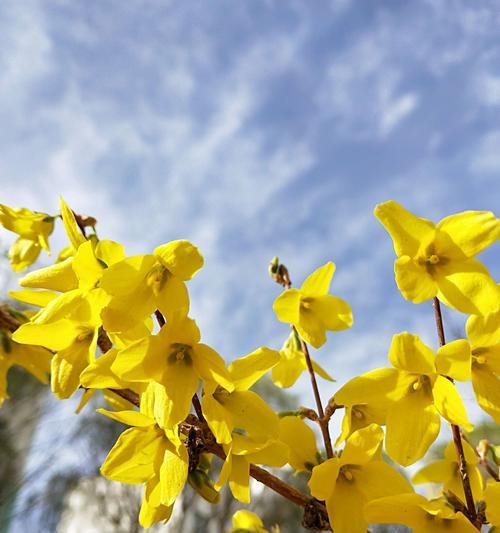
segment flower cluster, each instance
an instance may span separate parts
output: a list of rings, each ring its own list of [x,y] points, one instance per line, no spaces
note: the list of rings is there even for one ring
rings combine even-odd
[[[443,531],[459,532],[478,531],[484,523],[500,526],[497,455],[474,449],[466,436],[473,428],[454,381],[471,382],[479,406],[498,423],[500,419],[500,288],[475,255],[500,239],[500,221],[490,212],[469,211],[447,217],[436,225],[410,213],[393,200],[377,206],[374,213],[394,241],[396,283],[405,298],[415,303],[433,300],[440,339],[438,350],[429,347],[414,333],[402,332],[394,335],[389,350],[390,367],[376,369],[356,377],[341,386],[326,405],[322,403],[316,376],[335,381],[310,355],[309,345],[319,350],[327,341],[327,332],[338,332],[353,326],[352,310],[346,301],[329,293],[336,265],[331,261],[318,268],[297,288],[292,288],[288,272],[276,259],[272,266],[272,277],[286,288],[274,301],[275,317],[289,328],[281,350],[263,346],[230,362],[202,341],[199,328],[190,314],[189,282],[205,264],[197,247],[183,239],[157,246],[151,254],[128,256],[121,244],[96,237],[94,218],[76,215],[61,198],[60,216],[0,206],[0,224],[19,235],[9,254],[14,271],[23,270],[36,260],[42,248],[49,250],[48,240],[57,219],[61,217],[69,242],[54,264],[29,272],[18,281],[23,289],[9,293],[13,299],[37,309],[23,312],[0,308],[0,403],[7,397],[7,371],[13,364],[22,366],[43,382],[48,382],[57,399],[66,399],[83,390],[79,411],[98,390],[109,404],[98,413],[131,427],[121,434],[101,468],[102,475],[117,482],[144,485],[139,521],[144,528],[168,519],[186,482],[211,504],[217,504],[220,490],[227,484],[236,501],[251,503],[251,476],[305,509],[304,525],[318,529],[330,527],[338,533],[364,533],[371,523],[401,523],[418,532]],[[253,388],[267,372],[277,387],[291,387],[304,372],[309,374],[317,409],[302,408],[292,413],[277,413]],[[439,434],[442,419],[451,426],[453,436],[443,459],[425,466],[412,477],[413,484],[442,483],[443,493],[431,501],[417,493],[397,465],[406,467],[422,459]],[[445,343],[439,302],[468,315],[465,338]],[[308,479],[309,495],[302,493],[258,465],[280,468],[287,466]],[[241,510],[233,518],[234,531],[267,532],[257,515]],[[343,410],[342,428],[333,447],[328,422],[337,410]],[[311,425],[317,425],[323,439],[324,452]]]

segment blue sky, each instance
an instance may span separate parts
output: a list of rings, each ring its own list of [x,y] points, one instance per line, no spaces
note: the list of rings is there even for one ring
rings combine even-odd
[[[99,2],[4,0],[0,4],[0,182],[1,202],[55,213],[60,192],[75,210],[97,216],[100,236],[124,242],[129,254],[146,253],[159,244],[175,238],[190,238],[205,253],[206,267],[191,284],[192,315],[201,325],[203,338],[229,360],[265,344],[278,348],[288,330],[273,317],[271,305],[279,290],[267,277],[267,263],[276,254],[288,265],[294,281],[300,282],[312,270],[330,259],[338,265],[331,291],[351,302],[356,320],[351,331],[336,334],[316,357],[342,382],[357,373],[385,364],[391,334],[404,329],[420,334],[429,342],[436,343],[431,305],[415,306],[403,300],[394,285],[392,242],[371,213],[376,203],[394,198],[419,215],[436,220],[464,209],[496,209],[500,199],[500,9],[496,1],[317,1],[135,1],[103,0]],[[498,279],[498,252],[490,251],[483,258]],[[322,383],[325,396],[335,389]],[[300,381],[299,390],[306,391],[307,382]],[[460,325],[461,316],[449,318]]]

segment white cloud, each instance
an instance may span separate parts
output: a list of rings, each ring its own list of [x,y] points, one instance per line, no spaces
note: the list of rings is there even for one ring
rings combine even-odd
[[[477,78],[475,85],[475,92],[481,103],[490,106],[500,106],[500,77],[485,73]]]
[[[497,179],[500,174],[500,130],[495,130],[484,135],[478,144],[470,164],[470,171],[479,178],[482,176],[486,178],[490,178]]]

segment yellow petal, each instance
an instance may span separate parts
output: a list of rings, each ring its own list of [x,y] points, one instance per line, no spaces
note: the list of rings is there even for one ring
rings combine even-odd
[[[341,474],[337,480],[333,494],[327,499],[326,504],[330,522],[334,531],[345,533],[366,533],[368,525],[363,513],[363,508],[366,502],[364,495],[358,484],[347,481]]]
[[[321,321],[326,329],[332,331],[340,331],[351,327],[353,323],[352,311],[348,303],[341,299],[331,295],[326,294],[312,299],[311,298],[310,307],[313,312]]]
[[[326,329],[322,322],[311,309],[300,308],[299,321],[296,325],[297,331],[304,341],[316,348],[319,348],[326,343]]]
[[[437,283],[432,276],[427,270],[424,265],[419,264],[417,261],[406,255],[395,260],[394,267],[396,283],[404,298],[415,303],[421,303],[430,299],[437,295],[438,289]]]
[[[399,399],[406,391],[411,382],[407,376],[394,368],[380,368],[365,373],[350,380],[335,393],[334,397],[336,405],[345,405],[350,406],[360,404],[372,405],[379,408],[386,407],[391,404],[393,399]]]
[[[139,515],[139,524],[144,528],[148,528],[160,521],[167,522],[171,516],[173,510],[173,506],[168,507],[161,505],[157,507],[154,507],[149,504],[146,499],[143,499],[140,510]]]
[[[75,341],[72,345],[56,353],[51,361],[51,386],[52,390],[59,400],[68,398],[77,390],[80,385],[80,375],[88,364],[90,357],[90,351],[95,344],[88,341]]]
[[[489,481],[486,489],[484,493],[484,500],[486,503],[486,516],[488,520],[491,524],[500,528],[500,483],[492,481]]]
[[[254,464],[259,464],[277,467],[283,467],[289,460],[289,448],[284,443],[274,440],[267,442],[265,447],[253,453],[246,455],[247,460]]]
[[[231,379],[235,386],[236,390],[247,390],[253,385],[280,360],[280,353],[265,347],[262,347],[249,354],[234,361],[229,365],[228,369]]]
[[[111,240],[102,240],[97,243],[95,250],[95,254],[98,259],[104,263],[108,267],[124,259],[125,259],[124,246]]]
[[[479,461],[475,451],[469,443],[462,438],[462,445],[464,452],[465,459],[468,464],[476,465]],[[457,463],[457,453],[455,445],[451,440],[445,449],[444,455],[446,460]]]
[[[359,485],[360,491],[364,494],[366,502],[379,498],[399,494],[413,492],[413,487],[401,473],[393,467],[386,463],[380,460],[365,463],[363,467],[355,472],[354,477],[355,482]]]
[[[300,291],[296,289],[287,289],[277,297],[273,304],[273,309],[279,321],[291,324],[297,324],[299,319],[300,301]]]
[[[157,428],[151,426],[147,428],[130,428],[122,433],[108,455],[100,470],[103,476],[115,481],[119,481],[124,483],[137,484],[145,482],[154,475],[154,464],[157,454],[161,452],[163,439],[162,434]]]
[[[484,316],[478,315],[473,315],[468,318],[466,325],[466,329],[467,335],[473,347],[479,347],[492,346],[498,343],[500,336],[500,310],[497,311]]]
[[[184,282],[178,278],[172,277],[162,284],[161,288],[155,298],[156,306],[167,319],[167,321],[172,319],[173,314],[188,315],[190,303],[187,289]]]
[[[111,369],[111,367],[115,360],[118,352],[116,349],[111,349],[106,354],[102,355],[93,362],[87,366],[80,376],[81,385],[86,388],[99,389],[111,388],[118,389],[123,389],[128,387],[128,383],[117,376]]]
[[[232,439],[231,433],[234,426],[233,416],[223,405],[213,398],[212,393],[215,387],[207,391],[205,385],[205,392],[202,401],[202,407],[203,413],[208,424],[215,436],[218,443],[223,444],[229,444]]]
[[[461,312],[468,314],[478,314],[485,315],[497,310],[500,299],[500,289],[490,275],[487,269],[478,261],[473,258],[459,262],[451,261],[436,271],[436,280],[439,288],[438,297],[447,305]]]
[[[289,464],[298,472],[311,470],[318,463],[318,451],[314,432],[299,416],[286,416],[279,419],[280,440],[284,442],[290,449],[289,460]]]
[[[193,346],[193,351],[195,355],[193,360],[196,370],[203,379],[214,381],[230,392],[234,390],[234,386],[229,373],[222,358],[215,350],[204,344],[200,343]]]
[[[199,382],[199,377],[193,366],[180,361],[168,367],[161,380],[161,384],[165,387],[166,401],[163,408],[163,420],[162,427],[171,428],[185,419],[190,410],[192,397],[198,388]]]
[[[8,295],[19,301],[27,304],[36,306],[40,307],[44,307],[51,301],[59,296],[57,293],[51,291],[45,290],[34,291],[28,290],[22,290],[20,291],[9,291]]]
[[[79,287],[83,290],[89,290],[95,287],[102,276],[104,269],[102,265],[95,256],[93,244],[91,241],[85,241],[78,249],[74,257],[72,265],[75,273],[79,281]]]
[[[249,532],[254,531],[258,532],[261,530],[258,528],[263,528],[263,523],[261,519],[254,513],[247,510],[242,509],[234,513],[232,521],[234,528],[238,530],[249,531]]]
[[[331,382],[335,382],[336,380],[327,373],[319,364],[312,360],[312,364],[314,372],[321,377],[326,380]]]
[[[429,242],[433,238],[435,231],[435,226],[431,221],[415,216],[404,208],[397,202],[391,200],[384,203],[379,204],[375,207],[374,214],[386,229],[393,241],[396,255],[401,256],[403,255],[416,256],[422,242]]]
[[[408,466],[414,463],[424,455],[430,446],[437,438],[440,426],[440,420],[432,401],[432,396],[423,388],[416,391],[410,392],[400,400],[394,403],[388,411],[386,423],[386,450],[388,455],[402,466]]]
[[[471,379],[471,351],[469,343],[465,340],[459,339],[448,343],[438,349],[437,355],[435,360],[436,368],[439,373],[460,381],[466,381]]]
[[[423,533],[428,530],[422,528],[422,524],[426,524],[426,512],[419,506],[427,502],[422,495],[412,493],[381,498],[368,503],[364,509],[364,513],[367,519],[370,523],[383,524],[402,524],[413,528],[413,531]]]
[[[23,344],[37,345],[44,346],[55,351],[64,349],[71,345],[80,332],[77,323],[69,320],[59,320],[55,322],[44,324],[28,323],[24,324],[13,333],[12,338],[15,342]]]
[[[480,365],[474,364],[472,371],[472,383],[476,398],[481,408],[494,418],[494,419],[500,425],[500,379],[496,376],[484,365]]]
[[[315,270],[312,274],[309,275],[303,283],[300,290],[306,296],[318,297],[327,294],[330,286],[331,280],[335,271],[335,264],[330,261],[324,265]]]
[[[414,484],[435,483],[444,483],[452,477],[456,468],[456,464],[447,460],[440,460],[430,463],[421,469],[412,477],[412,481]]]
[[[35,288],[41,288],[63,292],[78,288],[78,280],[72,268],[73,257],[47,267],[39,269],[29,273],[18,282],[22,287]]]
[[[419,336],[404,332],[393,336],[389,352],[389,360],[395,367],[405,371],[413,373],[430,375],[435,373],[435,356],[433,351],[421,341]]]
[[[11,358],[15,364],[22,366],[39,380],[43,383],[48,383],[48,374],[50,370],[50,362],[52,357],[52,353],[43,348],[33,346],[21,345],[12,342],[11,351]],[[1,357],[1,350],[0,352],[0,359]]]
[[[161,503],[168,506],[173,504],[183,488],[187,479],[188,473],[188,460],[186,448],[182,447],[180,449],[181,455],[178,455],[173,448],[168,447],[165,451],[164,458],[160,470],[161,496]]]
[[[339,459],[335,458],[326,461],[318,465],[313,468],[311,477],[308,483],[311,493],[314,497],[320,500],[328,500],[333,492],[337,478],[338,477],[341,465]]]
[[[152,380],[160,381],[165,366],[161,361],[162,347],[157,337],[151,336],[134,343],[124,349],[119,351],[111,365],[111,371],[120,378],[126,381],[139,382],[146,382]]]
[[[65,202],[61,196],[60,199],[60,205],[62,217],[65,229],[69,239],[74,248],[77,249],[82,244],[86,241],[77,223],[73,212]]]
[[[242,456],[233,456],[231,472],[229,478],[229,485],[232,493],[235,498],[242,503],[250,503],[250,490],[249,465],[248,461]]]
[[[458,214],[451,215],[445,218],[438,223],[437,228],[442,231],[448,234],[451,239],[462,251],[468,257],[472,257],[478,254],[487,247],[500,239],[500,221],[492,212],[486,211],[466,211]]]
[[[279,421],[278,417],[268,404],[255,393],[251,391],[235,391],[227,397],[223,403],[224,407],[231,413],[235,427],[245,429],[248,434],[253,438],[257,440],[267,440],[274,437],[277,438],[279,434]]]
[[[346,441],[345,447],[341,456],[341,463],[346,464],[363,465],[372,459],[378,452],[384,437],[382,429],[377,424],[372,424],[367,427],[354,432],[349,437]]]
[[[286,388],[291,387],[297,380],[306,368],[305,361],[301,361],[300,359],[288,359],[284,357],[272,368],[271,376],[273,383],[279,387]],[[305,355],[300,354],[303,360],[304,356]]]
[[[462,400],[458,392],[453,383],[446,378],[441,376],[437,376],[432,391],[436,408],[443,417],[451,423],[461,426],[467,431],[473,431],[473,426],[468,419]]]
[[[95,411],[109,418],[117,421],[123,424],[131,426],[140,427],[146,427],[154,425],[155,421],[149,417],[140,412],[136,411],[128,410],[116,412],[117,411],[108,411],[104,409],[100,408]]]
[[[202,268],[204,261],[197,247],[185,240],[176,240],[160,246],[154,250],[154,255],[159,256],[168,269],[173,275],[178,277],[183,280],[189,280]]]

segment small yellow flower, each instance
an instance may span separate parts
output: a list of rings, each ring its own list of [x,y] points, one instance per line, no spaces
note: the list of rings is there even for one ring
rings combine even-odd
[[[233,529],[228,533],[268,533],[268,529],[265,529],[262,521],[259,516],[252,512],[247,510],[240,510],[235,512],[232,519]],[[279,529],[272,530],[276,533],[279,533]]]
[[[300,289],[288,289],[275,299],[273,308],[279,321],[294,325],[302,338],[308,343],[317,348],[321,347],[326,341],[326,331],[340,331],[351,327],[353,322],[351,308],[344,300],[328,294],[329,287],[335,270],[334,262],[328,262],[314,272],[305,280]]]
[[[302,350],[300,340],[296,331],[292,331],[279,352],[280,358],[279,362],[272,368],[272,380],[277,387],[287,388],[292,386],[297,380],[303,372],[307,370],[307,365],[304,352]],[[314,372],[329,381],[335,381],[323,368],[314,361],[312,361]]]
[[[375,206],[374,214],[392,237],[396,254],[398,258],[395,262],[395,274],[398,287],[405,298],[415,303],[420,303],[436,296],[448,306],[467,314],[484,314],[496,310],[500,299],[500,290],[485,267],[473,257],[500,239],[500,221],[492,212],[478,211],[467,211],[449,216],[443,219],[435,226],[431,221],[413,215],[393,200]]]
[[[26,208],[18,208],[16,209],[0,204],[0,224],[6,229],[19,235],[19,237],[12,246],[9,252],[9,256],[13,270],[17,272],[23,270],[37,259],[42,248],[50,252],[48,238],[52,232],[54,227],[54,217],[44,213],[34,212]]]
[[[379,426],[373,424],[352,434],[347,440],[344,449],[339,457],[335,457],[324,462],[314,468],[309,483],[312,495],[318,499],[325,501],[332,530],[344,533],[366,533],[368,526],[368,521],[363,514],[363,507],[369,501],[386,496],[411,492],[411,486],[401,474],[381,460],[381,445],[383,438],[383,431]]]
[[[401,524],[410,527],[413,533],[474,533],[478,531],[462,513],[454,511],[444,500],[428,500],[419,494],[411,493],[380,498],[368,503],[365,507],[365,515],[370,523],[385,524]]]
[[[462,479],[460,474],[457,454],[454,443],[450,441],[445,450],[445,458],[431,463],[419,470],[412,478],[413,484],[434,483],[443,483],[443,491],[451,491],[463,501],[466,501],[463,489]],[[477,466],[479,461],[473,448],[467,442],[462,440],[462,441],[472,493],[475,500],[478,500],[483,491],[483,480],[480,472]]]

